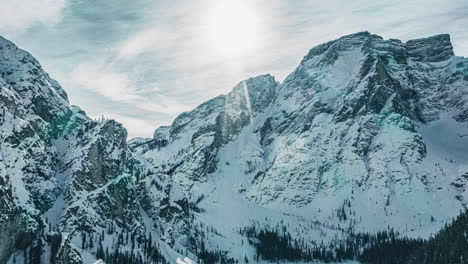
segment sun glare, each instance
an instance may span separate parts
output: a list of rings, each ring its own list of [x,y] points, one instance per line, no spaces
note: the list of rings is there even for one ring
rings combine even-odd
[[[240,1],[215,1],[210,11],[207,16],[208,20],[208,36],[210,44],[219,55],[227,57],[235,57],[245,55],[253,50],[258,45],[259,37],[259,27],[258,14],[254,12],[253,7],[248,5],[247,1],[238,0]]]

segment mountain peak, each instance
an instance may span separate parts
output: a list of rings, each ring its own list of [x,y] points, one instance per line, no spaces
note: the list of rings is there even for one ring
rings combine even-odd
[[[244,89],[245,87],[256,90],[266,88],[265,86],[276,86],[278,83],[272,75],[268,74],[264,74],[257,76],[253,77],[240,81],[232,90],[228,95],[232,93],[237,93],[237,90]]]
[[[373,34],[368,31],[362,31],[354,33],[346,35],[345,35],[339,38],[340,39],[359,38],[364,39],[371,38],[384,39],[380,36],[375,34]]]
[[[449,58],[454,55],[453,49],[449,34],[439,34],[431,37],[416,39],[407,41],[405,44],[406,47],[410,56],[415,57],[423,61],[428,62],[436,62],[448,59]]]
[[[316,56],[328,53],[327,58],[335,58],[337,53],[344,50],[348,50],[354,47],[363,45],[377,41],[378,42],[384,42],[397,44],[402,46],[408,54],[408,56],[424,62],[436,62],[445,60],[455,55],[453,49],[449,34],[440,34],[424,38],[409,40],[405,43],[403,43],[397,39],[384,40],[381,36],[373,34],[367,31],[363,31],[343,36],[339,38],[319,45],[312,48],[306,56],[304,57],[303,62],[308,60]]]
[[[275,90],[278,84],[279,84],[272,75],[268,74],[264,74],[239,82],[233,89],[226,97],[229,103],[235,105],[237,101],[238,103],[245,104],[248,108],[252,108],[248,111],[261,111],[267,107],[271,102],[275,95]]]
[[[31,110],[38,114],[41,118],[48,122],[69,111],[68,97],[66,93],[59,84],[46,73],[38,61],[28,52],[20,48],[10,41],[0,36],[0,78],[3,79],[8,86],[7,88],[14,90],[24,100],[25,104],[30,106]]]
[[[312,48],[304,58],[302,62],[307,61],[312,58],[323,54],[328,53],[327,58],[328,61],[332,61],[336,58],[336,54],[344,50],[348,50],[354,47],[363,45],[370,42],[374,39],[382,40],[382,37],[371,33],[367,31],[363,31],[343,36],[343,37],[321,44]]]

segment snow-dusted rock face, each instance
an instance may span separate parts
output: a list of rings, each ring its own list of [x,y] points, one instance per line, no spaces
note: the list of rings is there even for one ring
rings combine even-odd
[[[177,117],[171,126],[157,129],[153,140],[136,148],[137,152],[151,163],[160,167],[159,172],[171,175],[173,180],[177,182],[188,191],[189,186],[184,184],[192,181],[205,182],[207,175],[216,171],[218,162],[217,155],[219,148],[231,141],[241,132],[243,128],[251,124],[255,117],[264,112],[274,99],[278,83],[268,74],[240,82],[229,94],[219,96],[202,104],[192,111],[184,113]],[[155,141],[162,142],[156,150],[148,145]],[[137,145],[136,141],[132,145]]]
[[[2,183],[2,202],[0,220],[2,228],[1,233],[2,240],[0,248],[0,262],[5,262],[7,257],[11,254],[15,246],[20,249],[26,247],[33,239],[41,223],[36,220],[39,216],[52,206],[59,189],[55,177],[54,165],[55,161],[55,149],[53,145],[53,139],[64,130],[64,123],[72,113],[72,108],[68,105],[66,95],[59,85],[44,72],[38,62],[28,53],[19,49],[12,43],[0,37],[0,106],[1,110],[0,123],[0,176]]]
[[[448,36],[444,35],[404,43],[394,40],[384,40],[380,37],[365,32],[347,36],[312,49],[299,66],[279,87],[277,99],[268,111],[269,115],[259,127],[264,132],[260,137],[262,161],[254,158],[259,165],[252,173],[252,185],[246,192],[246,197],[263,205],[281,205],[302,206],[317,203],[314,207],[320,207],[321,197],[350,198],[369,193],[378,203],[387,200],[391,204],[393,199],[410,207],[404,214],[420,214],[424,208],[427,215],[435,211],[434,205],[458,209],[466,201],[457,201],[453,196],[447,201],[447,195],[455,192],[449,182],[461,174],[467,163],[462,156],[459,162],[446,164],[447,157],[436,159],[432,155],[441,151],[430,147],[430,139],[425,137],[424,130],[429,130],[433,121],[452,123],[463,118],[466,111],[467,85],[466,59],[454,56]],[[464,137],[456,137],[452,139],[466,145]],[[384,203],[375,207],[398,209]],[[451,180],[439,178],[441,171]],[[375,212],[377,208],[371,207],[370,212]],[[372,192],[378,188],[378,196]],[[464,133],[466,127],[457,133]],[[422,199],[426,205],[421,205]]]
[[[30,259],[42,259],[43,263],[55,262],[60,263],[90,263],[96,259],[94,252],[81,255],[83,236],[89,236],[86,244],[95,243],[99,240],[113,252],[111,241],[116,240],[117,232],[134,232],[137,239],[146,236],[145,230],[152,233],[153,225],[144,226],[135,188],[138,176],[142,170],[137,160],[127,147],[127,132],[121,125],[112,120],[94,121],[87,117],[84,112],[68,103],[66,94],[60,86],[45,73],[37,61],[28,53],[20,49],[10,42],[1,37],[0,42],[0,223],[0,263],[5,263],[9,260],[21,262],[23,249]],[[37,256],[43,250],[48,253]],[[92,250],[97,251],[97,243]],[[103,230],[107,230],[105,239]]]
[[[227,96],[219,96],[176,118],[167,135],[167,127],[157,130],[154,134],[168,139],[163,148],[151,149],[144,144],[134,149],[149,165],[172,180],[169,199],[176,200],[186,199],[200,208],[203,213],[194,213],[195,217],[220,229],[235,228],[246,224],[247,219],[256,220],[271,214],[281,220],[306,219],[340,225],[350,225],[357,230],[372,231],[382,230],[390,226],[409,235],[428,236],[464,208],[468,197],[466,172],[468,168],[467,112],[468,86],[468,59],[454,56],[448,34],[403,42],[396,40],[386,40],[366,32],[360,32],[320,45],[310,50],[297,68],[279,85],[269,76],[261,76],[242,82]],[[347,204],[345,223],[337,212]],[[238,221],[216,218],[224,215]]]
[[[308,246],[345,238],[349,230],[373,232],[392,227],[406,235],[427,237],[465,207],[468,195],[468,60],[454,55],[449,35],[442,35],[404,42],[360,32],[312,48],[293,72],[280,84],[271,75],[263,75],[240,82],[230,93],[216,97],[177,117],[171,125],[158,128],[152,138],[127,140],[126,129],[113,120],[93,121],[79,108],[70,105],[62,88],[45,73],[33,57],[7,40],[0,39],[0,216],[0,262],[21,263],[24,252],[33,258],[38,256],[45,263],[92,263],[103,256],[106,249],[114,256],[137,256],[148,261],[157,261],[163,258],[171,262],[187,256],[196,260],[201,251],[208,255],[214,252],[236,260],[254,262],[254,250],[240,230],[246,227],[282,227]]]

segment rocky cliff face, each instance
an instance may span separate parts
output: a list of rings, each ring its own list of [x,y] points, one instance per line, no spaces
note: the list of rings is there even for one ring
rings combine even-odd
[[[36,60],[29,54],[5,39],[0,39],[0,85],[1,89],[0,106],[0,176],[1,186],[0,223],[0,263],[6,263],[8,259],[22,262],[25,257],[36,260],[41,259],[43,263],[89,263],[95,256],[81,255],[79,247],[96,241],[101,233],[101,240],[111,240],[121,232],[133,232],[138,239],[146,235],[145,230],[152,233],[152,226],[144,227],[135,189],[139,174],[142,170],[138,162],[127,147],[127,132],[121,125],[112,120],[94,121],[88,118],[84,112],[68,103],[66,94],[59,85],[46,74]],[[64,238],[63,242],[52,243],[57,236]],[[107,230],[108,238],[104,238],[103,230]],[[24,250],[25,254],[19,254],[17,250]],[[92,236],[84,243],[86,236]],[[50,252],[42,255],[36,252]]]
[[[319,195],[330,196],[343,191],[348,198],[352,196],[352,190],[361,193],[377,186],[381,193],[383,188],[388,190],[387,197],[394,197],[394,193],[419,183],[418,177],[434,174],[427,170],[427,149],[426,143],[418,129],[435,120],[444,112],[453,111],[455,119],[460,115],[458,106],[463,105],[460,100],[466,93],[463,74],[450,85],[444,82],[453,76],[451,74],[441,81],[440,77],[446,74],[447,68],[454,70],[462,58],[450,57],[451,47],[446,35],[403,43],[393,40],[385,40],[365,32],[347,36],[312,49],[299,66],[279,87],[277,99],[261,128],[269,133],[263,136],[263,147],[268,155],[261,153],[268,169],[260,169],[254,172],[258,177],[252,181],[255,186],[247,193],[255,200],[263,204],[284,203],[297,206],[308,205]],[[394,170],[390,174],[388,168]],[[398,178],[397,183],[392,177]]]
[[[40,215],[52,206],[58,188],[54,176],[54,151],[52,140],[61,128],[59,122],[71,114],[71,109],[67,104],[66,94],[41,68],[37,61],[28,53],[19,49],[12,43],[2,38],[0,42],[0,55],[1,116],[1,157],[2,199],[5,197],[1,208],[2,214],[2,237],[9,238],[14,241],[3,240],[0,255],[0,260],[4,262],[14,250],[15,244],[21,249],[27,246],[34,238],[41,224]]]
[[[24,256],[41,259],[43,263],[86,263],[105,258],[105,251],[130,263],[138,263],[138,259],[159,262],[185,256],[198,260],[198,256],[222,255],[226,259],[255,261],[253,249],[239,230],[248,227],[281,227],[308,245],[315,245],[345,238],[350,231],[375,232],[390,227],[409,236],[427,237],[466,207],[468,162],[466,158],[468,146],[468,60],[454,55],[448,34],[410,41],[386,40],[365,31],[338,39],[312,48],[295,70],[280,84],[271,75],[263,75],[240,82],[230,93],[216,97],[177,117],[171,126],[157,128],[152,139],[134,139],[127,143],[125,128],[113,120],[94,121],[78,108],[70,105],[62,88],[45,73],[33,57],[7,40],[0,39],[0,196],[0,263],[24,260]]]
[[[265,222],[265,215],[297,227],[297,221],[318,221],[336,226],[349,226],[356,230],[373,232],[391,227],[405,234],[424,237],[435,231],[466,206],[466,173],[468,162],[465,157],[468,142],[464,136],[468,131],[466,121],[468,71],[466,59],[454,56],[449,36],[443,35],[410,41],[386,40],[365,31],[320,45],[310,50],[298,67],[283,83],[278,84],[265,75],[240,83],[229,95],[216,98],[177,118],[170,128],[164,127],[166,141],[164,147],[150,149],[144,144],[134,149],[149,165],[170,177],[173,182],[169,199],[187,199],[189,203],[196,204],[203,213],[194,212],[195,220],[217,227],[234,245],[238,240],[231,230],[246,225],[251,221]],[[305,228],[299,228],[298,236],[317,241],[316,234]],[[228,98],[235,94],[246,107],[230,107]],[[248,92],[240,93],[239,85],[250,91],[262,91],[258,97]],[[163,134],[157,129],[155,139]],[[242,253],[230,248],[234,255]],[[169,169],[162,167],[173,163]]]

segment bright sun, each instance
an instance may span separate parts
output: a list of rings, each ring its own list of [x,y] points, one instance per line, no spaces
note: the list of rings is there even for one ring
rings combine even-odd
[[[238,1],[226,1],[221,0],[214,2],[214,5],[208,14],[208,35],[210,42],[214,47],[215,51],[219,53],[219,55],[227,57],[236,57],[244,55],[253,50],[258,45],[259,37],[259,26],[258,15],[254,12],[253,7],[248,5],[248,1],[236,0]]]

